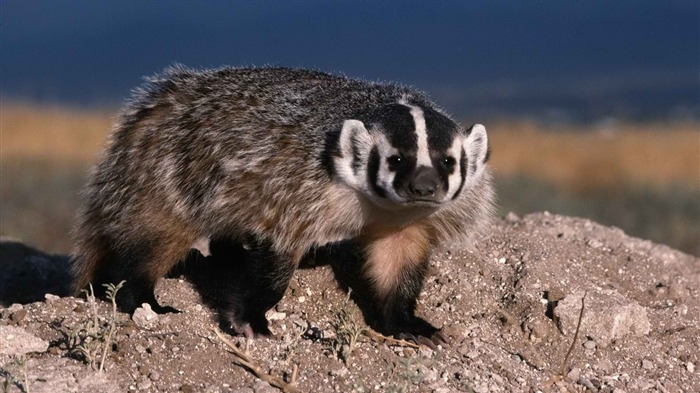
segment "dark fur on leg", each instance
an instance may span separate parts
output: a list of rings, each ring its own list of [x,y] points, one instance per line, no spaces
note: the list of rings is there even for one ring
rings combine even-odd
[[[447,345],[447,337],[437,328],[425,320],[415,315],[417,299],[421,291],[428,268],[428,261],[426,260],[418,265],[404,268],[402,275],[402,283],[396,287],[394,292],[385,299],[381,308],[382,322],[381,330],[383,334],[393,335],[397,338],[412,341],[418,344],[422,344],[434,349],[438,345]]]
[[[413,268],[403,271],[404,281],[389,298],[381,298],[366,275],[364,268],[366,261],[366,255],[361,244],[355,241],[345,241],[315,250],[315,257],[318,264],[330,264],[339,283],[345,291],[352,289],[351,298],[356,302],[368,324],[381,333],[388,335],[393,335],[397,338],[404,339],[433,348],[447,343],[448,339],[441,331],[420,317],[415,316],[415,310],[418,296],[421,291],[428,268],[427,259]]]
[[[273,337],[264,313],[279,302],[285,292],[295,267],[290,261],[271,250],[269,243],[250,238],[244,243],[227,240],[213,240],[210,244],[211,255],[207,257],[198,255],[197,260],[189,266],[186,273],[200,293],[204,301],[218,311],[220,325],[225,332],[248,337]]]
[[[154,295],[155,281],[140,273],[142,265],[154,254],[154,249],[146,241],[128,247],[118,248],[108,245],[117,243],[103,237],[101,243],[109,246],[103,248],[102,260],[97,266],[92,284],[95,295],[104,299],[106,294],[106,285],[111,284],[116,285],[125,280],[124,286],[117,292],[115,300],[120,311],[130,313],[143,304],[148,303],[154,312],[162,314],[179,311],[171,307],[159,305]]]

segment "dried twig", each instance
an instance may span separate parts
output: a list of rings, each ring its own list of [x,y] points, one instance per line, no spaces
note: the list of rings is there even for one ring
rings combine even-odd
[[[576,344],[580,329],[584,313],[585,307],[585,299],[587,295],[587,290],[583,296],[581,300],[581,307],[579,316],[574,336],[571,345],[568,350],[565,356],[560,372],[561,375],[564,376],[566,375],[566,371],[569,358]]]
[[[298,367],[295,364],[290,381],[288,384],[279,378],[266,373],[256,364],[254,362],[246,352],[240,350],[232,341],[225,337],[223,333],[218,329],[213,329],[214,333],[227,345],[236,357],[235,362],[236,363],[252,372],[255,376],[286,393],[302,393],[295,385]]]
[[[377,342],[384,343],[391,346],[399,346],[408,347],[416,349],[420,349],[420,346],[407,340],[399,339],[383,335],[371,329],[364,329],[363,333],[368,337],[373,340]]]

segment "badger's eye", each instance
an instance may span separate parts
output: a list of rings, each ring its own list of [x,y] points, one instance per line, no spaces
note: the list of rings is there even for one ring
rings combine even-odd
[[[387,162],[389,165],[390,170],[394,170],[402,163],[403,159],[400,155],[393,155],[387,158]]]
[[[447,157],[443,158],[442,163],[445,167],[449,169],[454,167],[456,165],[456,161],[454,157],[448,156],[450,157]]]

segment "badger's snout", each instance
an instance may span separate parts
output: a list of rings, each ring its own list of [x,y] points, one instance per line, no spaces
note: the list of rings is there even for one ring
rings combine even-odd
[[[415,170],[411,178],[407,183],[405,191],[408,198],[413,201],[423,201],[438,202],[443,198],[445,190],[442,184],[438,171],[434,167],[421,166]]]

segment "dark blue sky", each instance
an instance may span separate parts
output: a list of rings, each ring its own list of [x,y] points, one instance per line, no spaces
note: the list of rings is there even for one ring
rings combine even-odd
[[[375,80],[391,80],[422,89],[457,116],[530,115],[593,118],[610,115],[641,118],[700,113],[700,1],[369,1],[357,2],[325,1],[199,1],[1,0],[0,51],[2,97],[12,99],[80,105],[119,105],[129,94],[129,90],[141,83],[141,76],[153,74],[176,62],[193,67],[272,65],[315,68]]]

